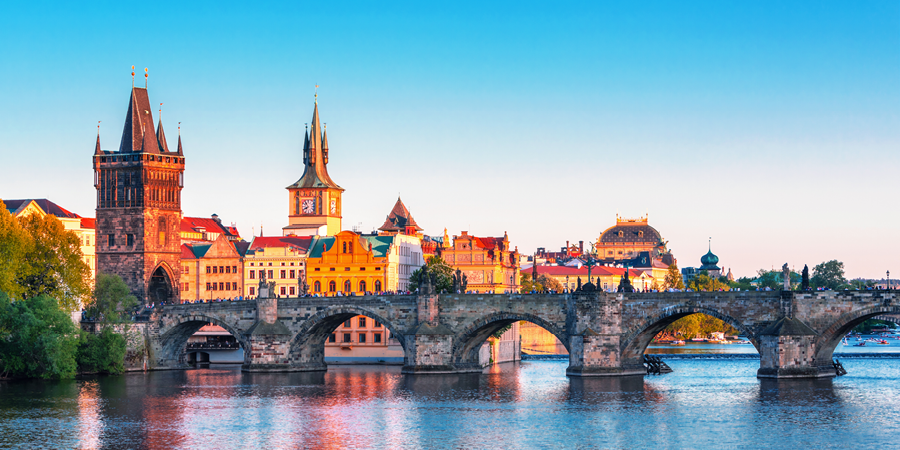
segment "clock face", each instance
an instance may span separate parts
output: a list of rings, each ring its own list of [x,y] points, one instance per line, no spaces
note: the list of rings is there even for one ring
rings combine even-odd
[[[315,211],[315,201],[312,199],[306,199],[302,201],[302,212],[305,214],[313,214]]]
[[[334,199],[332,199],[330,205],[331,212],[332,214],[336,214],[336,200]]]

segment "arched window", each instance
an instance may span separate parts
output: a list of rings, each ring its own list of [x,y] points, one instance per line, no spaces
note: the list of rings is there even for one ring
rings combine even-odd
[[[347,254],[347,244],[345,241],[343,244],[343,253]]]
[[[352,288],[352,285],[350,280],[346,280],[344,284],[344,289],[342,290],[346,293],[350,293]]]
[[[321,292],[321,282],[319,281],[315,281],[314,286],[314,291],[317,292]]]
[[[360,281],[359,284],[359,292],[364,293],[365,293],[366,289],[366,282],[364,281]]]
[[[295,215],[299,215],[300,213],[300,201],[299,196],[295,194]]]
[[[352,240],[349,244],[349,253],[353,253],[353,243]]]
[[[382,287],[381,282],[380,280],[376,280],[374,283],[374,288],[376,292],[378,292],[382,291]]]
[[[332,281],[329,282],[329,292],[336,292],[336,282],[332,280]]]

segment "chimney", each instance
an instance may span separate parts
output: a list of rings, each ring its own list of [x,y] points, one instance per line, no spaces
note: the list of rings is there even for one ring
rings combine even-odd
[[[579,241],[579,250],[582,254],[584,250],[583,244],[583,240],[581,241]]]

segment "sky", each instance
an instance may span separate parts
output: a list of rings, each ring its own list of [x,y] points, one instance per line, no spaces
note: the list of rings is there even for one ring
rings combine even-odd
[[[696,266],[709,247],[736,276],[753,276],[758,269],[811,266],[831,259],[843,260],[848,277],[882,278],[892,268],[900,278],[900,171],[900,1],[705,1],[679,2],[457,2],[438,4],[387,2],[3,2],[0,15],[0,198],[47,198],[83,216],[93,217],[96,205],[91,162],[99,120],[102,149],[118,149],[129,97],[131,66],[148,70],[150,102],[162,105],[162,120],[172,147],[181,121],[186,164],[182,209],[187,216],[219,215],[226,224],[235,223],[244,237],[279,234],[288,221],[287,187],[302,176],[302,138],[318,83],[320,117],[329,128],[329,174],[343,189],[343,227],[369,231],[380,226],[399,195],[427,234],[507,235],[520,252],[533,253],[538,246],[557,251],[567,241],[595,241],[617,218],[646,216],[669,243],[681,267]]]

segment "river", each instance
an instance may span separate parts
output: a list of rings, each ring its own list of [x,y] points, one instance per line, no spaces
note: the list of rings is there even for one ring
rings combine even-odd
[[[659,376],[619,378],[566,378],[566,361],[530,361],[497,365],[481,374],[442,376],[404,376],[396,366],[332,366],[327,373],[246,374],[233,366],[214,366],[189,370],[140,373],[55,382],[24,381],[0,382],[0,445],[5,448],[380,448],[865,448],[900,446],[900,358],[851,358],[843,362],[850,374],[835,379],[778,381],[756,379],[757,359],[674,358],[667,362],[676,372]]]

